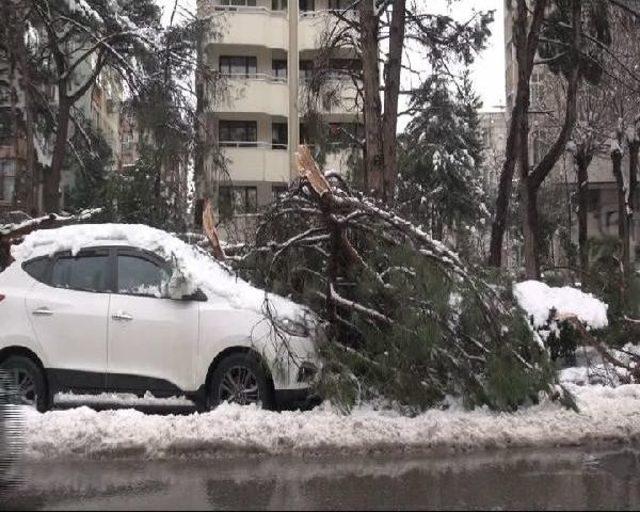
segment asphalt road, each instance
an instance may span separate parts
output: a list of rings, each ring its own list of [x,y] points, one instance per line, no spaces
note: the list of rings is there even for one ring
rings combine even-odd
[[[357,458],[260,458],[154,461],[129,460],[125,461],[92,460],[76,461],[50,461],[25,464],[22,469],[23,483],[0,505],[0,509],[177,509],[181,510],[198,509],[477,509],[640,509],[640,447],[590,451],[582,449],[542,451],[501,451],[459,455],[434,455],[429,457],[383,458],[374,456]]]

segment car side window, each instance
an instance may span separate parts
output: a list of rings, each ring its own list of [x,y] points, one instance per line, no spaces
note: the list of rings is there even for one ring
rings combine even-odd
[[[98,292],[109,292],[109,256],[107,251],[96,252],[82,253],[76,256],[68,255],[61,255],[57,257],[53,264],[51,275],[51,286],[81,291]]]
[[[168,297],[168,286],[170,275],[168,271],[154,262],[142,256],[123,254],[117,255],[117,287],[118,293],[132,295],[160,298],[164,298]]]
[[[25,262],[22,266],[23,270],[28,274],[34,279],[42,283],[47,284],[47,274],[51,260],[47,257],[41,257]]]

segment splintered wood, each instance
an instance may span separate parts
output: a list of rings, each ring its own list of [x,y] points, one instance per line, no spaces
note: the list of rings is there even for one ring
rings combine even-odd
[[[300,145],[296,153],[296,157],[299,175],[303,178],[306,179],[316,193],[321,197],[327,194],[331,194],[331,189],[328,182],[320,170],[317,164],[313,158],[308,147],[304,145]]]
[[[215,220],[212,206],[210,200],[206,200],[205,206],[202,219],[203,230],[211,245],[213,254],[216,259],[221,261],[226,259],[226,256],[221,246],[217,230],[215,224]]]

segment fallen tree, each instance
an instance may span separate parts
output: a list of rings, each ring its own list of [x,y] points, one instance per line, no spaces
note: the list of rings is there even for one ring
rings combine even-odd
[[[359,399],[383,397],[418,410],[432,406],[451,394],[462,396],[469,406],[485,404],[497,409],[512,410],[525,403],[537,401],[540,392],[555,393],[552,370],[545,350],[535,340],[524,316],[513,300],[510,286],[492,286],[481,271],[468,268],[447,246],[433,239],[418,227],[353,189],[336,173],[322,174],[304,146],[297,154],[300,178],[264,215],[256,235],[256,243],[235,254],[227,254],[226,261],[258,285],[307,305],[323,322],[328,341],[318,346],[326,361],[322,382],[323,392],[348,406]]]

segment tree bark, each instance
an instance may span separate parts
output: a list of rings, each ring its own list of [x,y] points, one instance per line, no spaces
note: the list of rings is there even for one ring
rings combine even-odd
[[[636,196],[637,192],[638,176],[638,165],[640,146],[640,141],[636,139],[628,144],[629,153],[629,183],[627,221],[627,237],[625,241],[627,247],[626,252],[630,260],[633,248],[632,239],[635,233],[635,214],[637,206],[637,200]],[[629,260],[629,269],[632,267]]]
[[[537,279],[540,275],[540,255],[541,241],[538,227],[537,194],[542,184],[564,152],[568,141],[574,128],[577,116],[577,98],[581,72],[577,60],[568,77],[567,93],[563,125],[555,141],[547,153],[526,178],[527,182],[526,192],[528,196],[526,209],[527,219],[524,229],[525,233],[525,260],[529,257],[530,261],[524,261],[528,277]],[[577,56],[581,47],[582,33],[581,23],[582,11],[582,0],[572,0],[572,48]],[[528,130],[520,134],[526,141],[524,133],[528,136]],[[533,240],[527,241],[527,236],[532,236]]]
[[[51,164],[51,168],[44,172],[44,189],[43,193],[44,197],[44,210],[50,213],[57,212],[60,210],[60,192],[61,172],[64,164],[70,119],[70,115],[71,103],[68,98],[64,93],[66,89],[66,83],[58,87],[60,94],[57,116],[57,120],[56,135]]]
[[[384,165],[383,178],[383,198],[387,201],[393,200],[398,174],[397,151],[397,127],[398,105],[402,56],[405,28],[406,6],[406,0],[394,0],[392,16],[389,31],[389,52],[387,61],[384,68],[384,108],[382,132]]]
[[[615,150],[611,152],[612,166],[612,170],[616,181],[617,189],[618,215],[618,235],[622,246],[621,257],[621,267],[623,275],[623,292],[626,288],[627,278],[629,274],[629,261],[628,246],[625,242],[628,235],[628,227],[626,211],[627,202],[626,199],[626,190],[622,168],[622,160],[623,156],[621,150]]]
[[[592,159],[592,155],[588,154],[585,149],[580,149],[576,155],[577,187],[577,197],[578,209],[577,213],[578,227],[578,241],[580,266],[583,283],[588,271],[589,264],[588,251],[588,167]]]
[[[358,6],[360,29],[360,41],[362,57],[363,99],[363,109],[366,150],[364,154],[365,175],[366,177],[365,192],[381,198],[384,192],[384,155],[382,139],[382,120],[380,96],[380,81],[378,59],[378,21],[374,11],[373,2],[361,1]]]
[[[495,216],[492,227],[489,258],[488,262],[491,266],[500,267],[502,263],[502,248],[508,217],[508,211],[515,168],[522,145],[528,153],[528,140],[522,138],[518,131],[520,127],[522,118],[528,116],[529,103],[530,99],[529,85],[533,67],[533,63],[539,40],[539,35],[544,17],[547,0],[537,0],[529,24],[529,10],[526,0],[518,0],[516,17],[513,29],[518,75],[515,101],[512,110],[509,130],[505,152],[505,159],[500,177]]]

